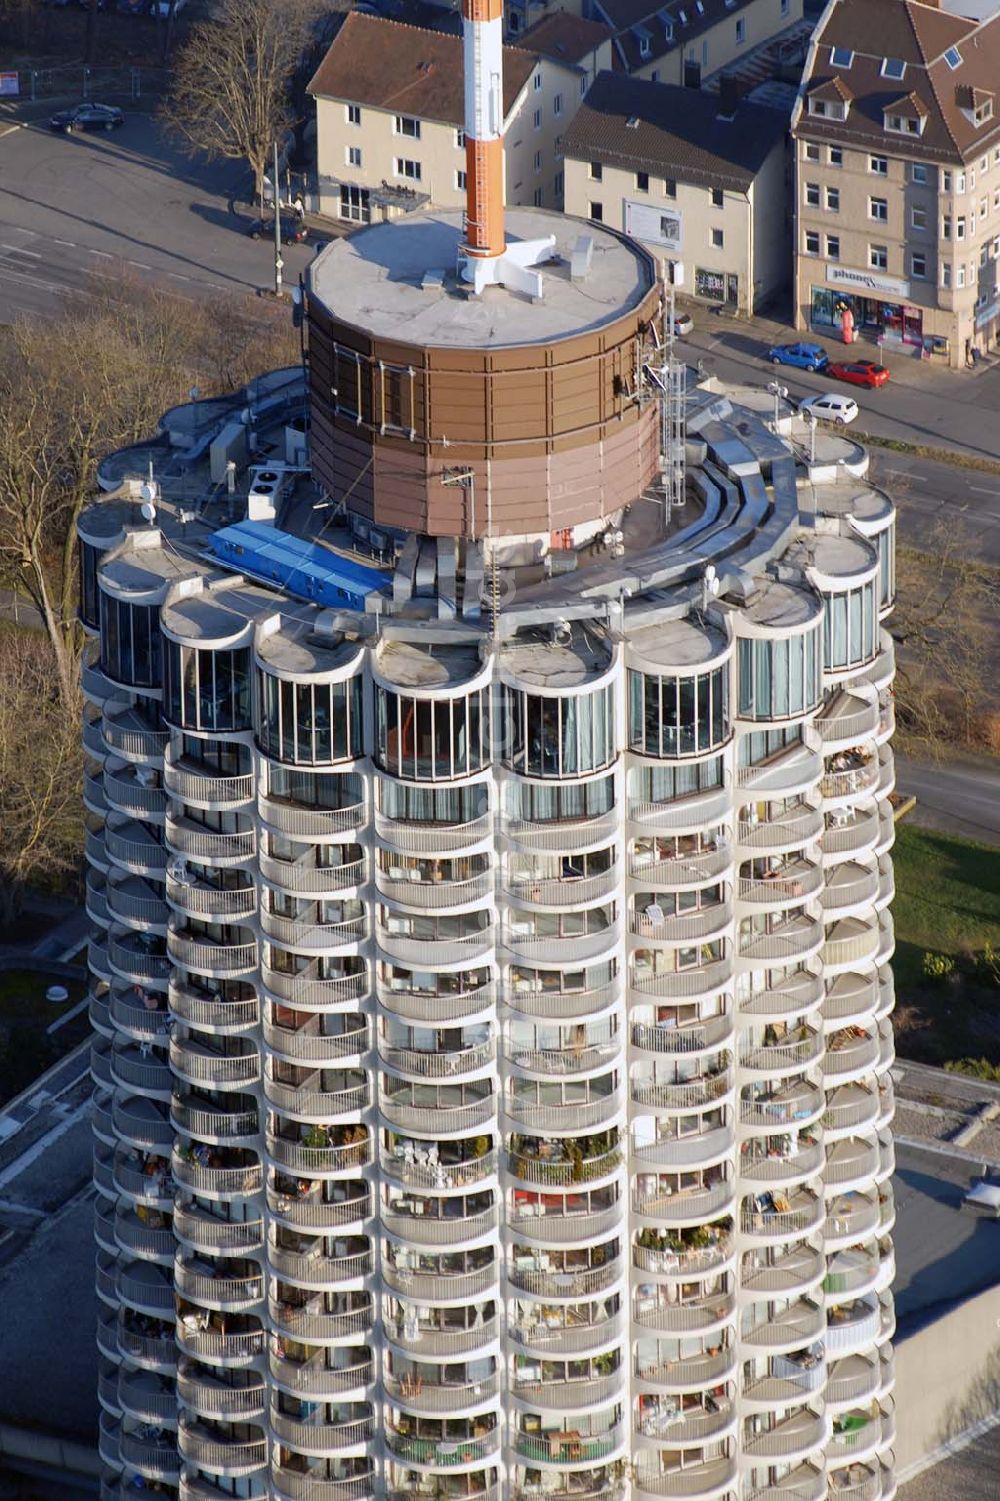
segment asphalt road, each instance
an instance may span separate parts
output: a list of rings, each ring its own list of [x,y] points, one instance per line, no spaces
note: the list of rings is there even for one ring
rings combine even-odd
[[[923,827],[952,832],[988,844],[1000,846],[1000,773],[986,760],[953,759],[945,763],[923,763],[897,755],[896,760],[896,783],[899,793],[916,795],[918,805],[906,818]]]
[[[119,277],[124,272],[159,283],[191,299],[214,292],[250,293],[273,286],[273,249],[268,241],[252,241],[245,232],[250,217],[229,212],[230,197],[246,179],[241,163],[192,161],[165,139],[149,115],[126,107],[126,124],[118,131],[67,136],[50,132],[43,117],[25,127],[0,116],[0,323],[19,316],[53,316],[59,295],[84,291],[93,276]],[[294,282],[314,252],[307,245],[282,247],[286,282]]]
[[[861,410],[857,427],[878,436],[918,444],[960,449],[974,456],[1000,461],[1000,364],[974,375],[921,365],[912,355],[885,354],[885,362],[895,378],[878,390],[859,389],[790,366],[772,366],[764,357],[771,342],[785,343],[796,337],[786,327],[745,325],[697,310],[695,331],[682,341],[683,356],[691,362],[700,358],[706,369],[729,381],[765,384],[777,377],[793,399],[830,390],[848,392],[857,399]],[[856,356],[870,358],[878,351],[857,345]]]
[[[925,460],[910,454],[870,448],[871,478],[891,495],[898,508],[898,532],[901,542],[926,550],[938,550],[945,539],[959,551],[989,565],[1000,566],[1000,476],[957,466]]]

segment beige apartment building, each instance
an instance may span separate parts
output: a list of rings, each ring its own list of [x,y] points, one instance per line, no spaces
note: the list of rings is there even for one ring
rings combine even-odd
[[[583,13],[609,25],[615,33],[615,67],[654,82],[700,87],[704,79],[736,63],[756,47],[802,22],[804,0],[658,0],[582,0]]]
[[[727,304],[749,315],[789,281],[790,267],[787,179],[786,118],[778,111],[740,101],[724,105],[719,95],[650,82],[611,72],[600,75],[563,140],[567,212],[604,222],[633,236],[668,266],[684,263],[684,291],[707,301]]]
[[[795,314],[797,329],[841,330],[849,315],[856,333],[962,366],[978,352],[997,346],[1000,319],[1000,9],[983,21],[958,15],[961,0],[949,0],[947,9],[935,0],[830,0],[812,43],[792,123],[795,154]]]
[[[466,204],[462,38],[351,12],[308,86],[316,102],[319,211],[357,224],[392,218],[425,204],[458,209]],[[503,48],[506,202],[561,210],[564,190],[562,162],[557,144],[598,72],[611,64],[611,32],[602,24],[559,11],[541,20],[517,45]]]

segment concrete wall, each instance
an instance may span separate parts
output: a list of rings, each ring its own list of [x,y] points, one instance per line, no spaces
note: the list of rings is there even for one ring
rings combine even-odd
[[[897,1435],[895,1448],[897,1473],[902,1475],[941,1446],[1000,1409],[1000,1285],[966,1301],[897,1344],[895,1398]]]

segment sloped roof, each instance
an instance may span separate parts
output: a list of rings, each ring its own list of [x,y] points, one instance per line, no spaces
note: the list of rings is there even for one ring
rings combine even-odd
[[[783,140],[788,126],[781,112],[740,101],[731,120],[720,117],[720,96],[605,71],[598,76],[563,138],[563,153],[567,157],[656,174],[701,186],[747,191],[774,146]]]
[[[727,17],[735,17],[756,0],[699,0],[665,0],[593,0],[593,11],[606,20],[616,33],[616,46],[621,64],[632,70],[692,41]],[[634,28],[646,31],[650,50],[645,55],[641,53],[640,40]],[[672,25],[672,37],[668,41],[664,23],[668,19]]]
[[[564,10],[559,10],[541,19],[519,37],[518,45],[540,54],[553,61],[575,66],[613,36],[611,28],[599,22],[578,17]]]
[[[307,87],[311,95],[340,100],[461,127],[464,122],[463,52],[461,38],[351,11]],[[504,76],[504,115],[508,115],[539,62],[538,54],[523,47],[505,47],[503,56]]]
[[[1000,118],[991,119],[978,126],[963,112],[963,101],[997,89],[1000,78],[1000,9],[980,21],[940,9],[931,0],[836,0],[813,44],[802,89],[806,97],[826,97],[839,80],[849,91],[850,107],[846,122],[803,114],[796,121],[796,133],[822,139],[892,147],[893,153],[919,160],[963,161],[974,156],[1000,138]],[[921,116],[926,121],[921,135],[886,136],[883,117],[886,112]],[[904,65],[902,78],[883,76],[885,59],[893,59]],[[833,63],[833,49],[852,54],[850,68]],[[961,61],[953,68],[944,55],[956,48]]]

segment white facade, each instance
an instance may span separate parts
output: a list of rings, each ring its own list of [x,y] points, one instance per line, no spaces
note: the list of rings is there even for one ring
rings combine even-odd
[[[734,582],[704,610],[699,576],[568,623],[527,606],[493,635],[484,622],[336,615],[219,573],[176,535],[123,528],[119,500],[83,514],[83,616],[96,640],[84,677],[93,1022],[103,1461],[109,1501],[141,1475],[192,1501],[227,1495],[307,1501],[696,1497],[735,1501],[889,1501],[893,1494],[891,1027],[892,642],[880,623],[892,606],[893,506],[846,473],[810,518],[766,537],[747,488],[734,521],[748,532],[744,604]]]

